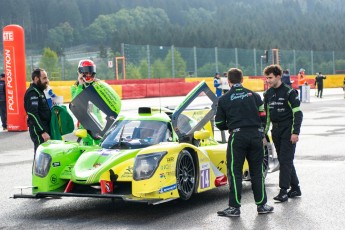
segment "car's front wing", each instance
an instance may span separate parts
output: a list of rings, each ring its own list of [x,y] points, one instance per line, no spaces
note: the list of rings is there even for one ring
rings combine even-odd
[[[51,198],[72,197],[76,197],[97,198],[106,198],[124,200],[122,201],[128,202],[145,203],[150,205],[154,205],[170,201],[175,199],[177,198],[165,199],[146,199],[135,197],[131,195],[109,194],[94,194],[74,193],[52,192],[38,192],[38,193],[30,195],[31,194],[14,194],[12,198],[16,199],[19,198],[38,199],[47,198]]]

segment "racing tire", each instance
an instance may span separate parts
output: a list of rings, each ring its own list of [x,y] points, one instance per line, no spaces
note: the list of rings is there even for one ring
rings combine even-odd
[[[269,141],[269,139],[267,135],[265,135],[266,141],[267,139],[267,144],[264,145],[264,151],[263,168],[263,175],[266,179],[269,169],[269,164],[272,157],[272,145]],[[242,178],[245,181],[250,181],[251,179],[250,175],[249,170],[248,170],[243,173]]]
[[[264,154],[263,165],[264,169],[263,174],[265,178],[266,178],[269,168],[269,156],[271,155],[270,153],[271,149],[270,144],[271,146],[271,143],[267,143],[264,147]]]
[[[183,200],[188,200],[194,192],[196,184],[196,173],[194,161],[189,151],[187,150],[182,150],[179,154],[177,161],[176,170],[177,189],[180,197]]]

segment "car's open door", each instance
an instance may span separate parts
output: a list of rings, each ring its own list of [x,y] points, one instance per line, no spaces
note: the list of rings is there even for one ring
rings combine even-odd
[[[119,97],[113,89],[106,84],[102,82],[97,82],[86,88],[78,95],[74,98],[70,104],[70,109],[74,115],[77,119],[94,139],[101,139],[113,123],[117,117],[120,111],[121,107],[121,101]]]
[[[179,142],[192,142],[194,132],[200,130],[209,122],[214,118],[216,112],[216,108],[218,100],[215,95],[208,86],[205,81],[202,81],[187,95],[183,101],[174,111],[172,115],[172,123],[175,131],[179,139]],[[213,129],[213,126],[210,127]]]

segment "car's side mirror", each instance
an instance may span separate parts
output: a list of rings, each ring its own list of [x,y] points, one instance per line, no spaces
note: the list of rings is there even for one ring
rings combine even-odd
[[[75,131],[74,135],[78,137],[79,138],[83,138],[87,137],[87,133],[88,134],[86,129],[79,129]]]
[[[204,131],[195,131],[194,134],[194,138],[197,140],[201,140],[206,139],[210,137],[210,132],[206,130],[202,130]]]

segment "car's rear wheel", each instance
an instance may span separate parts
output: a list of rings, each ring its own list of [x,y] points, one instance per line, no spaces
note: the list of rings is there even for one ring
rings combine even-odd
[[[195,169],[195,165],[192,157],[188,150],[182,150],[179,155],[178,158],[177,163],[176,170],[177,188],[181,199],[186,200],[190,198],[194,191],[196,182],[195,177],[196,172]]]
[[[266,178],[268,172],[269,166],[269,156],[271,155],[270,153],[271,149],[270,145],[272,144],[268,143],[264,146],[264,157],[263,161],[264,171],[264,177]]]
[[[264,146],[264,154],[263,165],[264,169],[263,172],[263,176],[266,178],[267,175],[269,170],[269,164],[272,157],[272,145],[269,141],[269,139],[267,135],[265,137],[267,141],[267,142]],[[243,180],[247,181],[251,180],[249,169],[245,171],[244,170],[243,176]]]

